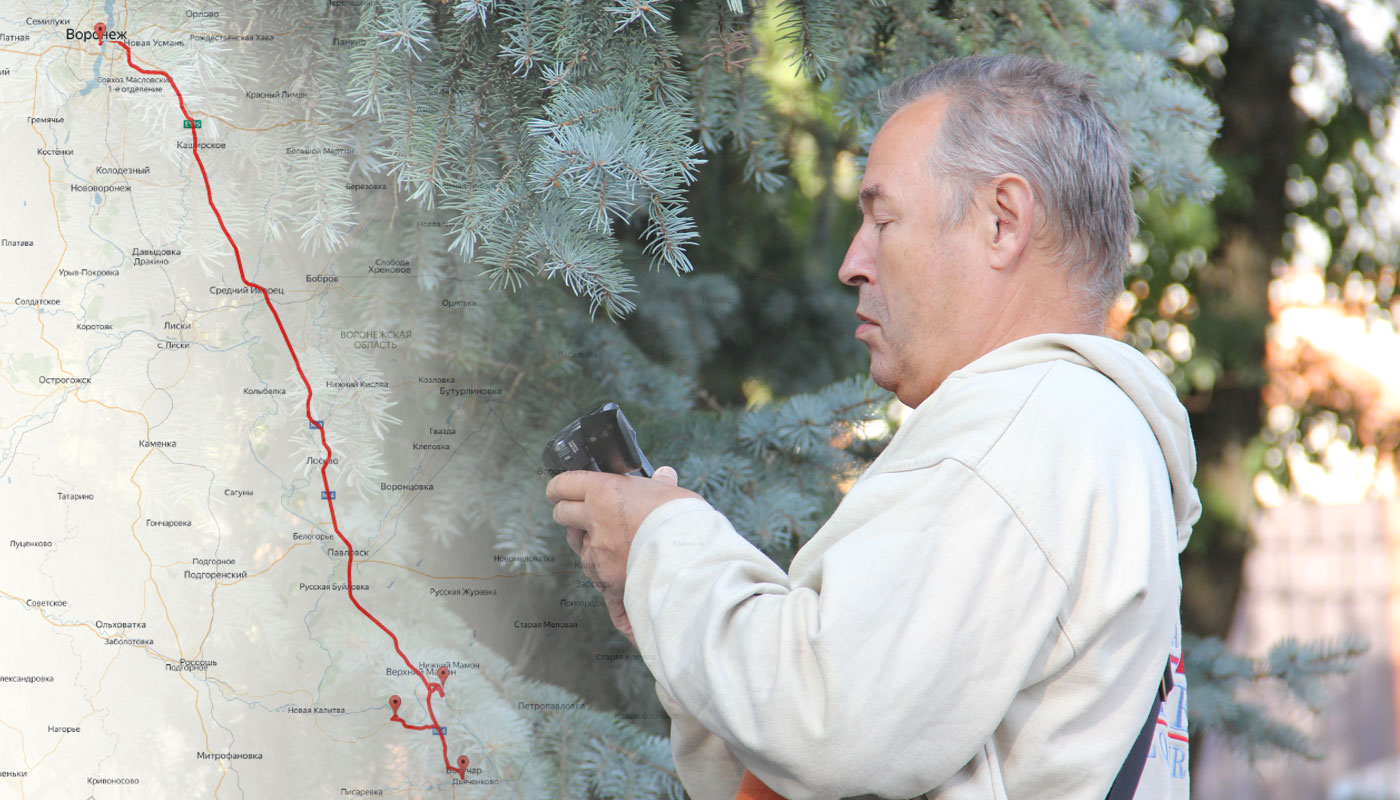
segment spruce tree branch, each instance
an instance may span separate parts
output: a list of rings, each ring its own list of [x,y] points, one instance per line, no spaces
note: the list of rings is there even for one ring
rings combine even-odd
[[[634,750],[619,744],[614,740],[603,740],[608,748],[636,763],[645,765],[679,782],[679,777],[675,770],[655,763],[655,761]]]

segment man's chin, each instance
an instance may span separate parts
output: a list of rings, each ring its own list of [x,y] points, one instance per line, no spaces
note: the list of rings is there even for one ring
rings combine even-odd
[[[898,384],[897,377],[892,369],[891,370],[884,364],[872,356],[870,368],[870,375],[873,382],[878,386],[886,391],[895,392]]]

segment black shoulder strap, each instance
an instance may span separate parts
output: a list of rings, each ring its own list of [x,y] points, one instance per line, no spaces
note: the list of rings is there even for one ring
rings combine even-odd
[[[1169,660],[1150,709],[1148,717],[1109,791],[1106,800],[1133,800],[1144,767],[1159,713],[1159,705],[1164,702],[1174,686],[1171,664]]]

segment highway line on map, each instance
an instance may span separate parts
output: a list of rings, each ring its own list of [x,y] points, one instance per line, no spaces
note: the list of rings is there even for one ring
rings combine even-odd
[[[441,740],[443,760],[446,770],[464,780],[469,760],[465,755],[459,756],[455,767],[449,760],[446,732],[437,720],[433,707],[433,694],[445,697],[444,684],[450,672],[446,666],[438,668],[438,682],[430,681],[418,667],[414,665],[402,649],[396,634],[362,605],[355,596],[353,579],[354,547],[339,528],[327,472],[333,455],[323,426],[311,413],[312,390],[279,314],[273,304],[267,289],[247,278],[239,249],[214,202],[210,181],[198,149],[198,129],[184,102],[183,96],[172,77],[162,70],[146,69],[133,63],[131,50],[125,42],[111,39],[125,51],[127,65],[141,74],[163,77],[175,92],[181,112],[188,123],[193,142],[192,151],[205,185],[208,204],[234,253],[240,279],[247,287],[260,291],[275,321],[301,380],[306,388],[306,413],[309,423],[319,431],[326,457],[321,467],[321,477],[334,531],[347,548],[347,593],[352,604],[368,619],[390,637],[395,651],[405,664],[422,682],[427,692],[426,706],[432,725],[411,725],[398,715],[399,703],[390,702],[394,712],[390,720],[399,722],[406,730],[435,731]],[[105,24],[99,23],[94,27],[100,48],[103,44],[106,30]],[[400,700],[396,694],[391,700]]]

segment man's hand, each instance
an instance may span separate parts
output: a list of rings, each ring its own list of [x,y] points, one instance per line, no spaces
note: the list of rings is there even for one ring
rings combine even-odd
[[[556,475],[546,486],[546,497],[554,504],[553,519],[565,527],[568,544],[581,559],[585,573],[601,592],[614,626],[636,645],[623,603],[626,568],[631,542],[639,526],[649,513],[670,500],[701,495],[678,487],[678,475],[672,467],[659,467],[651,479],[587,471],[570,471]]]

